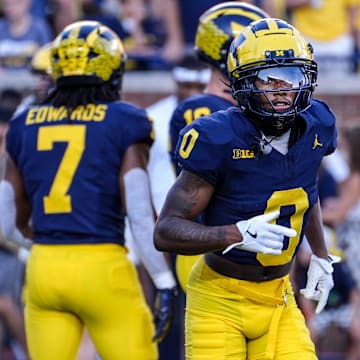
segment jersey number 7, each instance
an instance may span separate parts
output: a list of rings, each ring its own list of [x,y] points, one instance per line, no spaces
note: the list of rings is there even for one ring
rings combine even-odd
[[[85,149],[86,125],[60,125],[56,126],[48,126],[39,128],[37,146],[37,151],[51,151],[55,142],[66,142],[67,146],[56,173],[48,195],[43,197],[44,211],[45,214],[65,213],[70,213],[72,210],[71,197],[68,192]]]

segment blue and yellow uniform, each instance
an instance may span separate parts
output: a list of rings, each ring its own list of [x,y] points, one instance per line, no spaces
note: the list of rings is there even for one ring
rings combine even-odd
[[[195,95],[186,99],[179,103],[177,107],[174,111],[170,120],[170,125],[169,129],[170,137],[170,154],[173,164],[175,167],[177,176],[180,173],[181,169],[178,164],[175,157],[176,157],[175,151],[179,136],[180,131],[187,125],[191,123],[198,118],[203,116],[207,116],[216,111],[226,109],[234,104],[231,101],[212,94],[205,94]]]
[[[227,53],[231,42],[238,33],[253,21],[270,16],[260,8],[254,5],[244,2],[223,2],[212,6],[202,13],[199,18],[195,36],[194,50],[200,60],[209,65],[212,74],[207,88],[206,93],[186,99],[179,104],[170,121],[170,154],[177,176],[181,169],[175,158],[175,149],[179,136],[179,131],[196,119],[202,116],[207,116],[214,112],[225,109],[233,105],[232,98],[227,87],[227,71],[226,67]],[[189,273],[198,256],[188,256],[177,255],[176,260],[176,271],[179,282],[184,291],[186,291],[186,285]]]
[[[227,99],[211,94],[207,93],[193,96],[183,100],[176,108],[170,120],[169,135],[170,133],[170,156],[177,175],[181,172],[181,168],[176,160],[176,155],[175,151],[179,136],[180,130],[191,123],[198,118],[203,116],[207,116],[216,111],[226,109],[233,105],[233,103]],[[191,269],[200,256],[197,255],[176,255],[176,274],[182,288],[186,293],[186,285]]]
[[[233,107],[196,120],[181,131],[177,149],[177,159],[183,168],[200,176],[217,189],[205,210],[203,218],[205,225],[216,226],[231,224],[261,214],[279,210],[280,215],[276,222],[297,231],[297,237],[285,240],[281,255],[262,254],[235,249],[224,255],[220,252],[210,254],[212,261],[220,261],[224,257],[235,265],[243,265],[262,270],[255,281],[250,273],[248,280],[239,280],[229,275],[225,276],[213,271],[207,259],[208,253],[197,262],[190,275],[187,291],[186,345],[189,349],[187,355],[194,359],[211,358],[242,359],[316,359],[316,355],[302,316],[296,305],[288,275],[291,263],[296,253],[308,222],[310,209],[318,200],[317,178],[318,168],[323,157],[334,151],[336,144],[335,118],[327,105],[314,99],[310,108],[302,113],[296,122],[302,124],[303,134],[292,143],[285,156],[273,148],[271,152],[259,157],[254,147],[261,134],[238,108]],[[281,276],[269,280],[266,276],[268,270],[282,269]],[[296,355],[288,353],[291,348],[299,351]]]
[[[33,246],[27,268],[27,278],[25,316],[29,348],[36,359],[45,359],[42,350],[47,348],[53,351],[52,360],[75,358],[82,334],[83,326],[87,328],[102,359],[157,359],[156,345],[150,341],[154,333],[151,314],[146,304],[135,268],[128,259],[124,241],[124,212],[119,184],[119,176],[124,154],[131,145],[141,142],[151,144],[153,140],[152,125],[144,111],[133,105],[123,102],[98,102],[76,107],[69,115],[65,106],[55,107],[50,105],[34,106],[24,111],[12,120],[7,139],[7,150],[23,176],[25,188],[32,205]],[[65,348],[60,338],[68,343]],[[41,324],[36,320],[41,318]]]

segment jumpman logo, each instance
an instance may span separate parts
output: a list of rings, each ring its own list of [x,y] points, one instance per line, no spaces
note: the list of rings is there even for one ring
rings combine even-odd
[[[323,144],[319,142],[318,138],[318,134],[315,135],[314,143],[312,148],[313,150],[317,147],[323,147]]]

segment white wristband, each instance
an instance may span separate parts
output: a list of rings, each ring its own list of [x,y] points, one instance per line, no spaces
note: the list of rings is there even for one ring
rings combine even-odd
[[[30,254],[30,250],[27,249],[23,247],[20,247],[18,251],[17,256],[18,258],[21,262],[26,263],[28,258]]]
[[[172,288],[176,286],[176,283],[173,275],[171,271],[167,271],[157,274],[153,275],[153,280],[154,284],[157,289],[167,289]]]

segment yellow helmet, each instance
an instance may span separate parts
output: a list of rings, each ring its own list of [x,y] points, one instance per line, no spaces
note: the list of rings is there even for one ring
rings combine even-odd
[[[50,75],[51,73],[51,57],[50,59],[51,53],[52,43],[47,43],[39,48],[35,53],[32,58],[30,66],[30,70],[34,73],[39,74],[43,74]]]
[[[252,118],[258,120],[257,127],[269,134],[277,136],[287,131],[291,126],[297,114],[307,109],[310,105],[317,78],[317,65],[313,57],[313,51],[311,46],[297,29],[285,21],[273,18],[268,18],[255,21],[243,30],[233,41],[230,47],[227,59],[227,67],[233,95],[241,107],[252,114]],[[278,92],[278,90],[258,90],[254,84],[256,79],[267,80],[271,78],[283,80],[288,84],[285,90],[297,93],[292,106],[281,112],[275,110],[273,105],[266,94],[270,92]],[[260,99],[261,95],[268,100],[268,106],[264,106]]]
[[[126,59],[126,55],[120,39],[111,29],[96,21],[79,21],[67,26],[56,38],[53,42],[51,53],[51,73],[57,85],[90,84],[100,84],[106,82],[116,83],[121,81],[122,76]]]
[[[228,50],[232,40],[241,30],[255,20],[270,16],[261,9],[253,5],[243,2],[228,1],[216,5],[210,8],[200,16],[195,38],[195,51],[202,60],[218,68],[226,74],[226,59]]]

